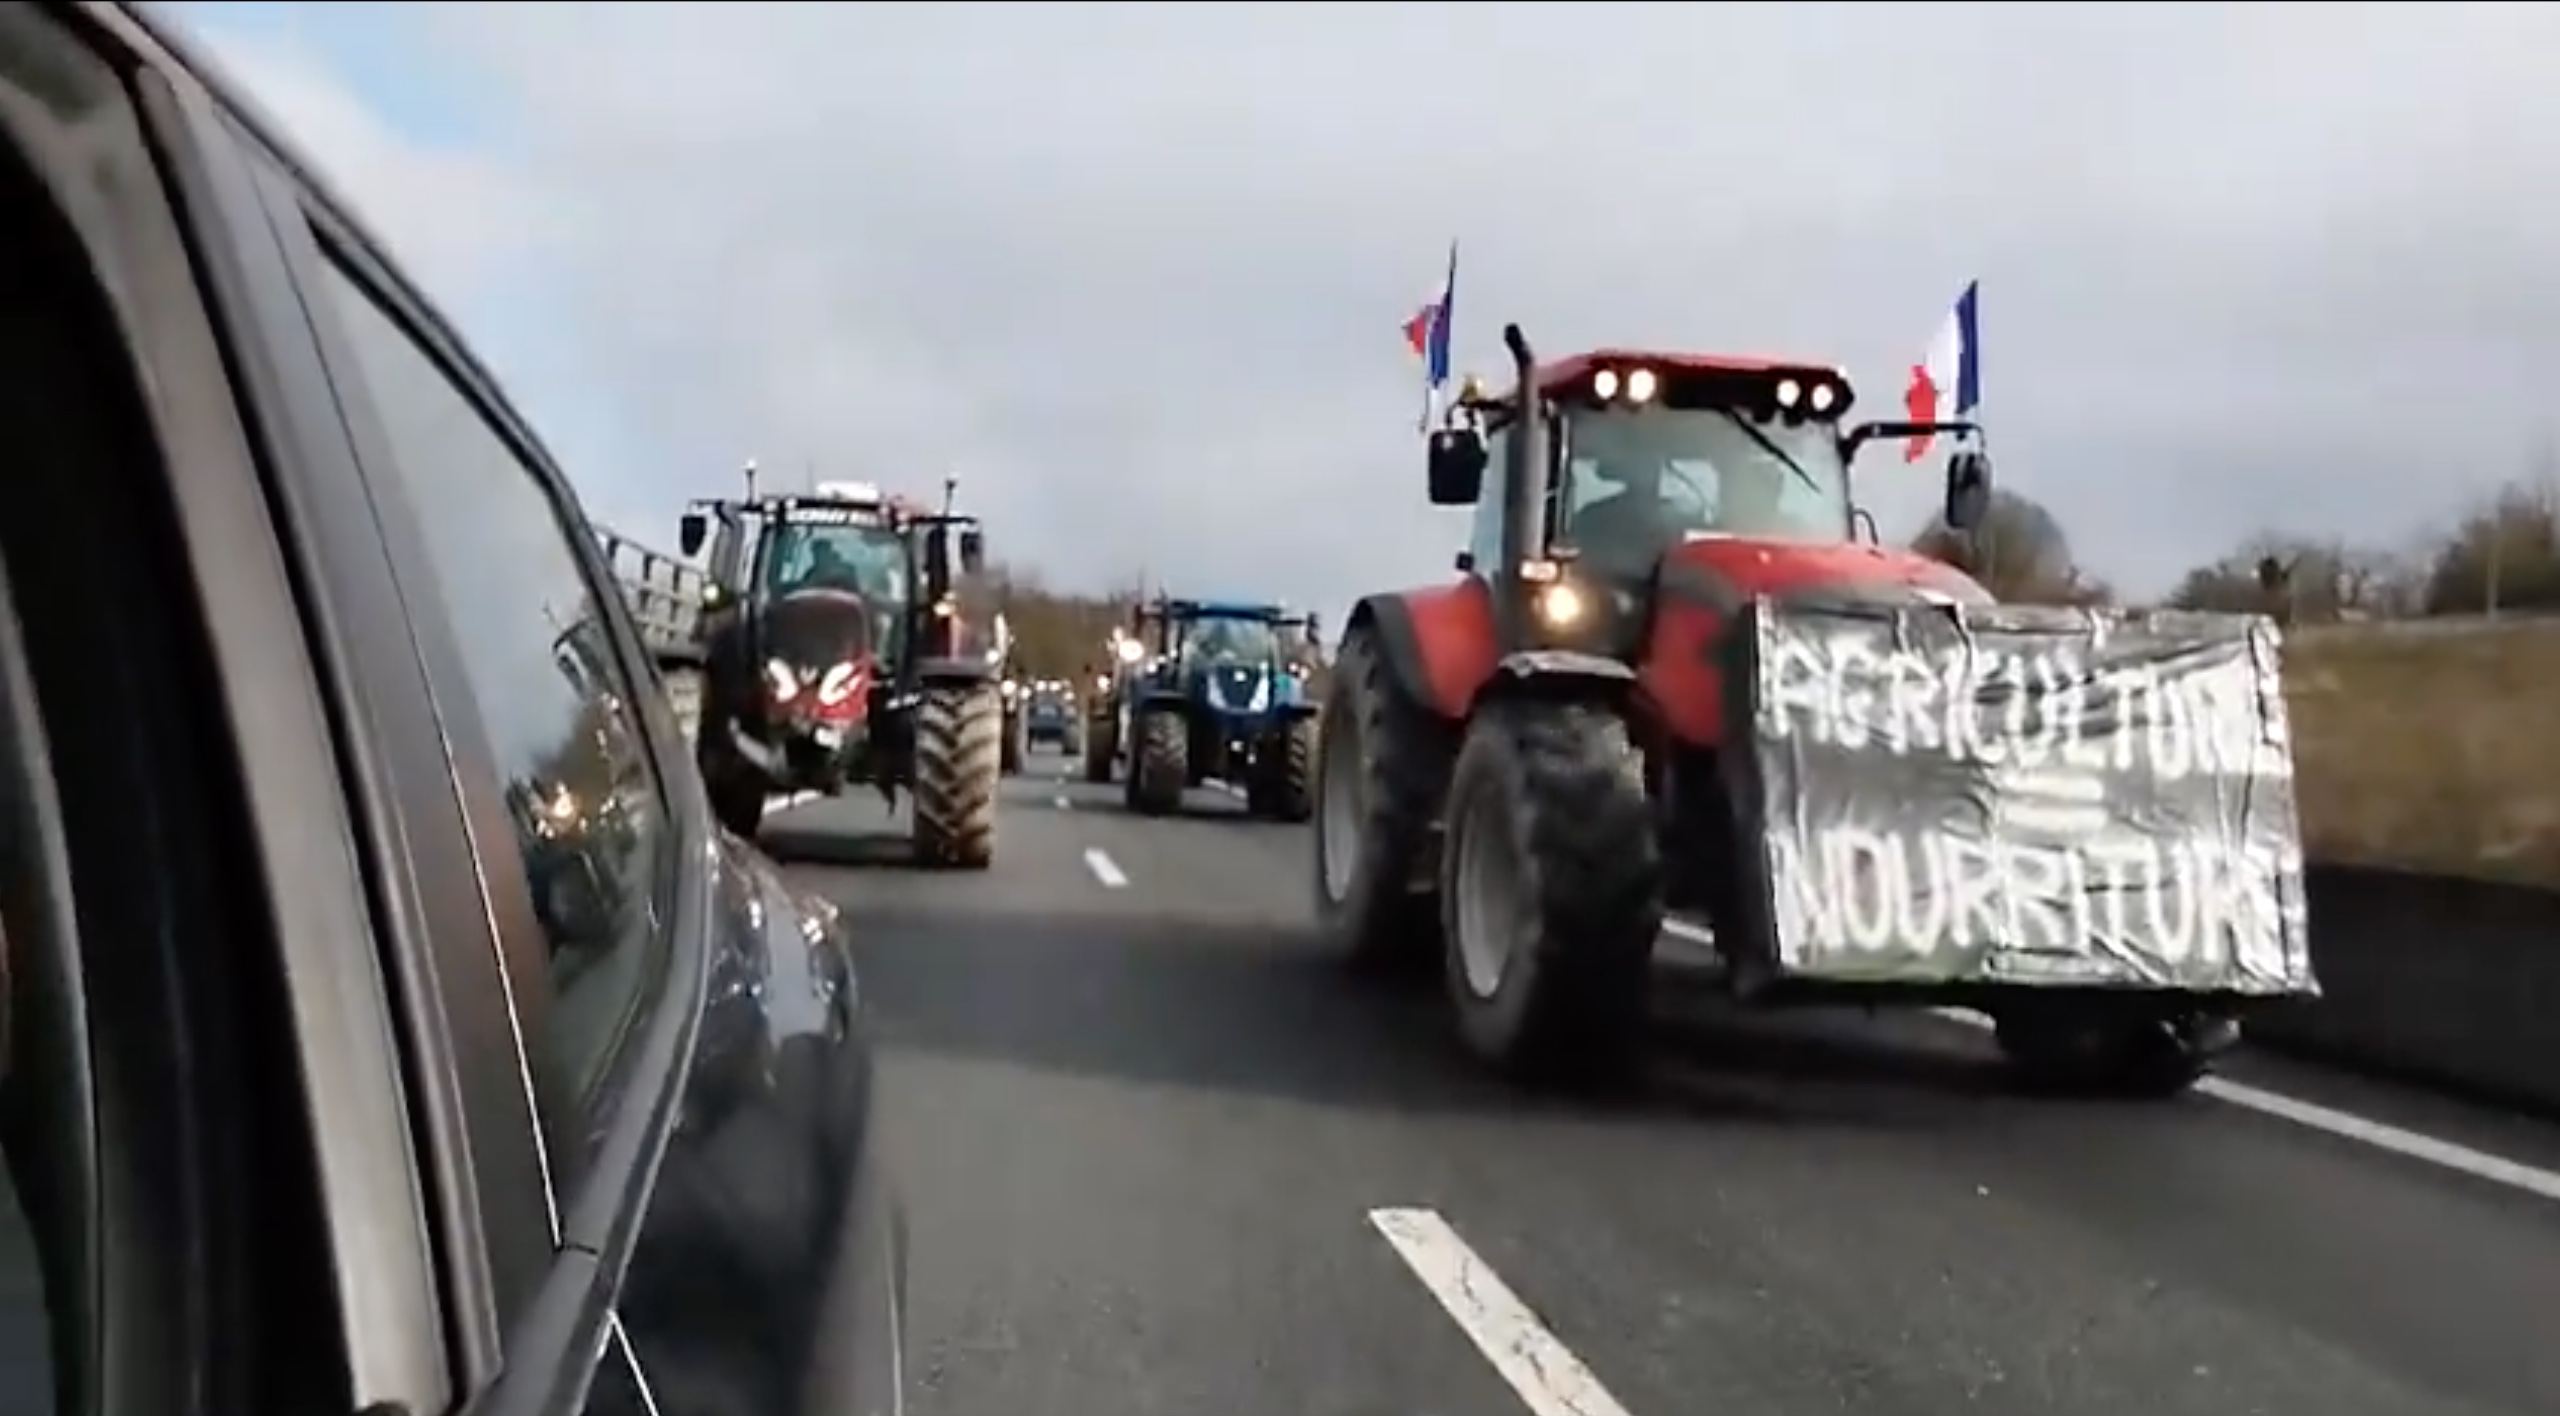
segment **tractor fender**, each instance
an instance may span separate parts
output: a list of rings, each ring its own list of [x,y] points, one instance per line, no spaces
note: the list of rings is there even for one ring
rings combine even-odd
[[[1554,699],[1596,699],[1617,703],[1633,693],[1639,680],[1636,670],[1620,659],[1573,650],[1542,649],[1517,651],[1504,655],[1475,697],[1476,703],[1527,698]]]
[[[1471,579],[1454,584],[1375,594],[1358,601],[1346,622],[1347,631],[1367,630],[1394,685],[1409,701],[1444,719],[1457,719],[1495,671],[1499,657],[1490,596],[1482,583]]]
[[[1186,712],[1190,709],[1192,702],[1191,695],[1181,687],[1154,687],[1143,690],[1136,696],[1135,706],[1138,711],[1162,710],[1167,709]]]
[[[1314,717],[1318,711],[1317,705],[1302,700],[1276,706],[1271,711],[1274,717],[1280,721],[1282,725],[1302,719]]]

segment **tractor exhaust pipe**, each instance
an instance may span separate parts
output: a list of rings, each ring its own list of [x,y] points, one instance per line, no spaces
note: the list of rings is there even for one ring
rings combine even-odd
[[[1509,437],[1505,441],[1505,460],[1501,472],[1505,512],[1501,550],[1504,561],[1498,573],[1506,577],[1517,576],[1523,563],[1542,557],[1546,551],[1545,504],[1546,434],[1544,403],[1536,380],[1536,356],[1519,324],[1506,324],[1501,335],[1515,366],[1515,412]]]

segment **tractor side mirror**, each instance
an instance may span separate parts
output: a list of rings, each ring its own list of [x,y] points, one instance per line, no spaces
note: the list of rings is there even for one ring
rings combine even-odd
[[[690,557],[699,552],[708,534],[708,519],[700,512],[688,512],[681,517],[679,528],[679,545],[681,554]]]
[[[1480,497],[1488,456],[1484,441],[1473,428],[1443,428],[1430,434],[1428,446],[1428,483],[1430,504],[1444,506],[1473,505]]]
[[[1319,646],[1323,643],[1320,617],[1312,611],[1305,616],[1304,632],[1306,643]]]
[[[975,574],[983,569],[985,561],[984,533],[978,528],[972,527],[963,530],[960,535],[960,558],[964,573]]]
[[[1946,488],[1943,520],[1951,530],[1968,531],[1981,525],[1988,513],[1992,488],[1992,468],[1988,453],[1970,450],[1955,453],[1949,458],[1946,469]]]

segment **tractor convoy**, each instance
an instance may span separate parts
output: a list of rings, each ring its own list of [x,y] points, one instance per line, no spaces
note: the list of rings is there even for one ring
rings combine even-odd
[[[855,487],[697,504],[683,519],[684,553],[709,548],[698,759],[724,825],[752,835],[770,794],[870,785],[912,798],[912,839],[926,861],[981,870],[992,860],[999,776],[1053,742],[1145,817],[1180,813],[1190,787],[1218,783],[1265,820],[1313,822],[1311,889],[1316,925],[1352,963],[1434,968],[1465,1047],[1503,1074],[1546,1081],[1622,1078],[1644,1057],[1659,968],[1682,966],[1742,1005],[1921,1005],[1975,1014],[2025,1081],[2065,1092],[2170,1096],[2202,1076],[2254,1007],[2315,993],[2276,626],[2264,616],[2003,605],[1955,567],[1882,544],[1852,494],[1851,464],[1871,441],[1947,440],[1941,520],[1960,533],[1983,519],[1993,471],[1981,429],[1966,422],[1848,422],[1850,382],[1826,364],[1607,349],[1542,363],[1514,325],[1507,391],[1469,379],[1426,438],[1427,500],[1474,514],[1452,580],[1360,598],[1323,677],[1315,618],[1272,605],[1162,596],[1140,602],[1076,683],[1014,678],[1009,635],[969,593],[985,554],[976,520]]]
[[[1011,645],[1001,616],[974,603],[970,582],[985,562],[979,522],[949,509],[931,510],[860,483],[826,483],[804,493],[697,502],[683,515],[679,541],[687,557],[708,549],[706,601],[698,629],[701,669],[697,758],[718,818],[734,834],[754,836],[770,796],[801,792],[831,795],[867,783],[895,807],[902,789],[911,800],[910,832],[918,859],[937,866],[984,870],[994,858],[997,794],[1012,718],[999,685]]]
[[[1304,821],[1309,814],[1316,709],[1301,693],[1314,654],[1315,616],[1292,614],[1279,605],[1164,597],[1140,605],[1111,647],[1111,669],[1091,666],[1103,688],[1089,720],[1084,757],[1087,781],[1103,784],[1121,776],[1129,809],[1149,816],[1178,813],[1189,787],[1222,781],[1241,791],[1249,814],[1281,821]]]

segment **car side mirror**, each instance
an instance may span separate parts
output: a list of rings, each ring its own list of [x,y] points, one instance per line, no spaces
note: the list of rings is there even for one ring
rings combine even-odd
[[[975,574],[983,569],[985,553],[983,532],[975,527],[962,530],[960,537],[960,560],[965,573]]]
[[[1473,505],[1479,498],[1488,457],[1483,439],[1474,429],[1461,427],[1440,429],[1431,433],[1428,445],[1428,483],[1430,504],[1445,506]]]
[[[681,554],[690,557],[699,552],[708,534],[708,519],[700,512],[688,512],[681,517],[679,529],[679,544]]]
[[[1968,532],[1981,525],[1988,513],[1993,483],[1991,462],[1987,453],[1967,450],[1955,453],[1949,458],[1946,469],[1946,488],[1943,518],[1949,529]]]

